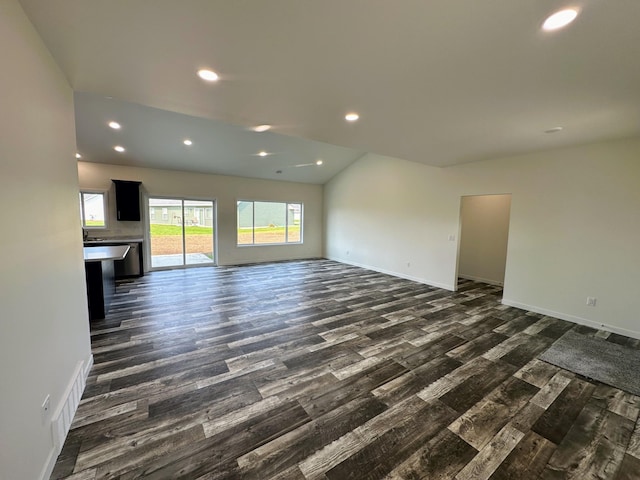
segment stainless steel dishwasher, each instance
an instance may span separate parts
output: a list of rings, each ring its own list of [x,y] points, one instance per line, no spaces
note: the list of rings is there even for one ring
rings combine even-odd
[[[115,262],[115,275],[119,278],[126,277],[141,276],[141,268],[140,255],[141,243],[137,242],[126,243],[130,248],[126,256],[123,260]]]

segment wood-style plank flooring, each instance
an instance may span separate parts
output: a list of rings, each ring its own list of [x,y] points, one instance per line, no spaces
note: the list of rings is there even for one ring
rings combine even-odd
[[[636,340],[502,305],[500,288],[467,281],[455,293],[324,259],[237,267],[214,267],[156,272],[139,279],[119,283],[108,319],[91,324],[94,361],[87,388],[51,478],[76,480],[131,479],[345,480],[350,479],[491,479],[640,479],[640,398],[535,359],[568,329],[639,349]]]

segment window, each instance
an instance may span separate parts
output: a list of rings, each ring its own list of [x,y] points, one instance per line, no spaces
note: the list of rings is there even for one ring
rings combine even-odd
[[[151,207],[149,208],[150,220],[155,220],[155,208]]]
[[[96,192],[80,191],[80,211],[82,227],[88,229],[106,228],[106,204],[107,206],[106,195],[104,192]]]
[[[302,204],[297,203],[237,201],[237,245],[277,244],[302,243]]]
[[[168,220],[168,208],[162,208],[162,220]]]

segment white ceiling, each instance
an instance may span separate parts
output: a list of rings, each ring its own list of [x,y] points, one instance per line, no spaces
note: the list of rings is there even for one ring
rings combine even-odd
[[[321,183],[366,151],[441,166],[596,141],[640,135],[640,0],[524,1],[502,0],[153,0],[22,0],[22,5],[77,93],[78,128],[78,147],[89,160]],[[546,16],[566,6],[580,6],[581,14],[568,28],[548,34],[539,29]],[[104,125],[112,116],[121,119],[128,157],[109,152],[113,135]],[[194,74],[204,66],[219,72],[221,81],[207,85]],[[310,163],[318,155],[326,156],[324,167],[290,167],[275,175],[277,167]],[[247,132],[246,127],[266,123],[275,125],[271,134]],[[195,149],[185,153],[184,146],[170,141],[193,135]],[[352,125],[344,121],[345,112],[358,111],[362,118]],[[275,151],[261,164],[253,154],[259,149]],[[544,130],[563,125],[563,131],[545,135]],[[317,142],[348,147],[335,149]]]
[[[76,92],[74,96],[75,103],[77,142],[78,151],[86,161],[123,165],[209,173],[278,180],[323,184],[362,155],[364,152],[314,141],[267,132],[257,133],[249,129],[228,124],[220,121],[185,115],[143,106],[95,94]],[[110,121],[117,121],[123,127],[119,130],[113,130],[106,125]],[[126,150],[122,155],[112,150],[115,145],[125,146]],[[183,145],[186,138],[193,142],[191,146]],[[269,153],[264,158],[257,154],[262,151]],[[316,166],[317,160],[322,160],[322,166]]]

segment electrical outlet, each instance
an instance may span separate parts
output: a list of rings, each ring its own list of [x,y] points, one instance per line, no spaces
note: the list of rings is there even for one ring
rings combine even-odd
[[[407,267],[410,267],[411,266],[410,262],[407,262]]]
[[[47,395],[44,400],[41,407],[42,407],[42,419],[43,423],[45,423],[49,416],[50,406],[50,395]]]
[[[587,297],[587,301],[586,302],[587,306],[591,306],[594,307],[596,306],[597,298],[595,297]]]
[[[456,238],[454,234],[450,234],[448,237],[448,240],[451,241],[455,241],[455,237]]]
[[[348,256],[350,255],[350,251],[348,249],[346,252],[347,257]]]

